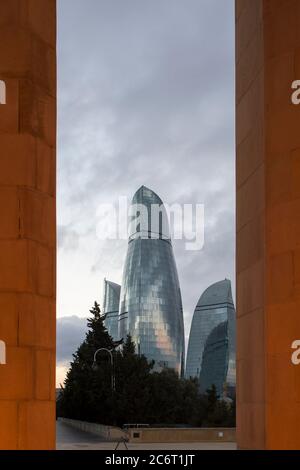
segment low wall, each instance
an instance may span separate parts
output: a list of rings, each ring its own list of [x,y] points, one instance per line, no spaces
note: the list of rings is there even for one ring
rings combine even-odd
[[[130,438],[130,442],[168,442],[172,443],[179,442],[236,442],[236,433],[235,428],[133,428],[129,430]]]
[[[117,427],[101,425],[101,424],[92,423],[64,418],[58,418],[59,421],[67,425],[85,432],[91,433],[99,436],[107,440],[118,440],[125,436],[124,431]]]
[[[91,433],[99,436],[106,440],[117,441],[123,438],[129,438],[130,442],[150,443],[161,442],[169,443],[184,442],[236,442],[236,432],[235,428],[153,428],[149,427],[145,428],[130,428],[125,431],[117,427],[109,426],[98,424],[63,418],[58,418],[59,421],[67,425],[85,432]]]

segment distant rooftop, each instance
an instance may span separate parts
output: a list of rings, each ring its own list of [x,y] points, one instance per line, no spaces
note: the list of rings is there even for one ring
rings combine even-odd
[[[120,292],[121,286],[118,284],[108,280],[105,277],[104,282],[107,284],[112,288],[118,292],[119,290]]]
[[[160,234],[163,238],[168,240],[170,239],[168,215],[162,200],[153,190],[143,185],[135,193],[132,200],[132,206],[135,210],[132,214],[132,222],[130,226],[130,238],[138,233],[142,235],[146,239],[151,232],[154,237]],[[139,206],[143,206],[146,210],[142,212]]]
[[[152,190],[143,185],[136,191],[136,192],[133,197],[132,202],[134,204],[143,204],[147,205],[154,204],[159,204],[159,205],[163,204],[163,203],[160,197]]]
[[[197,307],[209,306],[222,303],[233,303],[232,293],[231,288],[231,281],[227,279],[220,281],[213,284],[206,289],[201,296],[197,304]]]

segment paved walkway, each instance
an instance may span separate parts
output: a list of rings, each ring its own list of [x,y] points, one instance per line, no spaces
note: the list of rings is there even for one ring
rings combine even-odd
[[[116,443],[104,441],[99,437],[73,428],[61,422],[57,422],[57,450],[115,450]],[[127,444],[129,450],[236,450],[236,443],[220,443],[216,442],[206,443],[200,442],[202,443],[152,443],[148,444],[140,443],[131,443]],[[119,447],[120,451],[124,449],[124,446],[122,443]]]

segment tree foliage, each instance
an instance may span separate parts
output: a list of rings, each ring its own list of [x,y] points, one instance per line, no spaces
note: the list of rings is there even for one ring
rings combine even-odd
[[[99,305],[95,302],[93,307],[90,311],[91,315],[87,322],[88,330],[85,339],[74,355],[57,403],[57,412],[59,416],[93,422],[120,425],[137,423],[153,425],[218,426],[235,426],[235,407],[219,400],[214,385],[203,397],[199,393],[199,385],[196,379],[180,379],[176,372],[170,369],[165,369],[160,372],[154,371],[154,362],[146,360],[145,356],[136,354],[135,346],[130,336],[126,338],[121,350],[115,344],[105,328]],[[101,348],[111,349],[113,356],[113,370],[110,361],[109,354],[104,351],[99,352],[97,356],[97,368],[93,367],[94,353]],[[115,389],[113,389],[111,379],[113,373],[115,377]]]

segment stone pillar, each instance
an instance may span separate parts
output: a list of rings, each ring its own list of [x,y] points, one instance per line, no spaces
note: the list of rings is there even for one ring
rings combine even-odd
[[[238,447],[248,449],[300,449],[300,367],[292,364],[291,360],[293,340],[300,339],[300,105],[291,104],[292,82],[300,78],[300,0],[236,0],[236,70],[237,210],[237,422]]]
[[[0,80],[5,93],[5,104],[0,104],[0,327],[1,347],[6,349],[6,364],[0,364],[0,449],[53,449],[55,445],[55,306],[56,284],[56,201],[55,197],[56,165],[56,0],[0,0]]]

